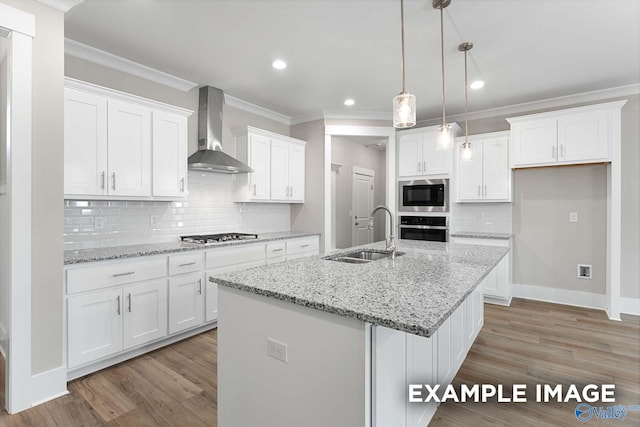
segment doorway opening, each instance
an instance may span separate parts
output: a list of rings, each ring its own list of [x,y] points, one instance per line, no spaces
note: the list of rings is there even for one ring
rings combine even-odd
[[[384,240],[385,232],[385,220],[383,216],[374,217],[374,227],[372,231],[368,227],[370,219],[369,215],[375,206],[385,204],[386,198],[386,153],[387,137],[354,136],[333,136],[332,141],[331,161],[332,165],[332,238],[335,248],[340,249],[370,243],[376,241]]]

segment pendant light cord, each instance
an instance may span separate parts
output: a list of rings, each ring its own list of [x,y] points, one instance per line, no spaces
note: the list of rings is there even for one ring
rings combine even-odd
[[[441,62],[442,84],[442,124],[443,130],[446,125],[445,112],[445,75],[444,52],[444,41],[443,18],[443,8],[441,4],[440,9],[440,25],[441,47]]]
[[[401,0],[401,34],[402,56],[401,66],[402,78],[402,93],[405,93],[405,52],[404,29],[404,11],[403,6],[404,0]]]
[[[465,144],[468,144],[468,82],[467,59],[467,50],[465,50],[464,53],[465,80]]]

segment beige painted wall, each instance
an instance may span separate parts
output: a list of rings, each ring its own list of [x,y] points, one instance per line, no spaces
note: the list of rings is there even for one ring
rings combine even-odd
[[[513,231],[515,235],[513,269],[513,283],[575,290],[602,294],[606,293],[606,165],[591,166],[559,167],[517,170],[514,174],[514,188]],[[593,280],[576,279],[577,263],[593,265]],[[569,223],[569,212],[577,212],[580,217],[578,223]]]
[[[332,138],[331,152],[332,162],[345,165],[338,170],[336,178],[336,248],[346,248],[352,246],[352,218],[349,214],[352,209],[353,192],[352,187],[352,178],[353,166],[375,170],[374,189],[374,205],[385,205],[386,159],[386,151],[366,147],[343,137],[336,136]],[[380,212],[376,217],[374,225],[374,241],[384,240],[385,216]]]
[[[344,317],[226,287],[219,287],[218,383],[218,425],[231,427],[262,426],[350,427],[365,425],[365,331],[363,322],[352,318]],[[267,341],[269,337],[287,345],[287,364],[267,355]]]
[[[322,120],[319,120],[291,126],[291,136],[307,141],[305,159],[306,163],[305,204],[291,206],[291,230],[296,231],[316,232],[321,234],[320,241],[320,252],[323,253],[324,249],[324,149],[324,124]]]
[[[63,124],[64,18],[63,13],[34,0],[1,0],[5,4],[34,15],[36,24],[36,36],[33,40],[32,135],[32,296],[32,373],[36,374],[62,366],[63,272],[63,241],[62,237],[63,219]]]

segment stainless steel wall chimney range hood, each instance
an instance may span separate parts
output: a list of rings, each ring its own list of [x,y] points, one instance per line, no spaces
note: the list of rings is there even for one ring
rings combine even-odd
[[[188,159],[188,169],[221,173],[249,173],[253,171],[250,167],[230,156],[222,151],[221,143],[222,137],[222,121],[223,115],[224,95],[222,90],[209,86],[204,86],[199,89],[198,134],[198,151],[191,155]]]

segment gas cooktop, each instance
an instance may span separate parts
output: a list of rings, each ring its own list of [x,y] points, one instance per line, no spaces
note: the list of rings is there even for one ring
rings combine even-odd
[[[212,234],[204,235],[181,236],[181,240],[184,242],[202,244],[210,244],[229,241],[258,239],[258,234],[251,234],[231,232],[231,233]]]

